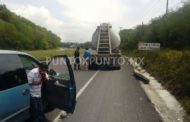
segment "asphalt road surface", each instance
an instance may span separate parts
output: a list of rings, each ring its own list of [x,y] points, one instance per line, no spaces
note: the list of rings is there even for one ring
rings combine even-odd
[[[60,121],[67,122],[160,122],[160,118],[153,105],[151,104],[142,88],[141,87],[139,81],[134,78],[133,73],[133,68],[129,65],[123,65],[121,70],[111,71],[101,71],[97,74],[89,85],[79,97],[78,96],[75,112],[74,114],[67,117]],[[77,88],[78,92],[86,83],[97,71],[75,71],[75,76]],[[54,113],[54,117],[58,113],[58,111]],[[53,114],[48,115],[53,116]]]

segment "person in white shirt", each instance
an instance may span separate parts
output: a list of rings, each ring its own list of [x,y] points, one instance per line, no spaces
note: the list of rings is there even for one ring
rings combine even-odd
[[[29,86],[30,86],[30,93],[31,115],[32,122],[43,122],[45,121],[45,117],[44,114],[42,101],[41,94],[42,83],[48,81],[48,76],[46,72],[48,71],[48,66],[45,64],[41,64],[39,68],[35,68],[33,69],[27,74]]]

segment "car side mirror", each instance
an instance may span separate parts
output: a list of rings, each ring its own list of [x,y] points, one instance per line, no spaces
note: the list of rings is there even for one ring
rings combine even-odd
[[[55,71],[52,69],[51,68],[48,72],[49,75],[55,76],[56,75],[56,71]]]

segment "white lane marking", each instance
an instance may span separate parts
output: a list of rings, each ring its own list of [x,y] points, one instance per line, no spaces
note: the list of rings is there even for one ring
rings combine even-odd
[[[93,74],[93,75],[86,83],[79,91],[77,94],[76,99],[77,101],[78,99],[89,85],[94,79],[100,71],[97,71],[97,72]],[[66,116],[67,115],[65,111],[61,111],[58,115],[53,121],[54,122],[61,122],[60,117],[61,115],[65,115]]]
[[[89,85],[94,79],[96,76],[100,71],[97,71],[86,83],[79,91],[77,94],[76,99],[77,101],[78,99]]]

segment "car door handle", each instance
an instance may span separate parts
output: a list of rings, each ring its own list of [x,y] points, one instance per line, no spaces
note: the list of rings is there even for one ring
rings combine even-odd
[[[30,89],[26,89],[22,91],[22,95],[24,96],[28,95],[30,91],[28,90]]]
[[[67,88],[67,86],[62,84],[58,81],[57,81],[53,84],[60,87]]]

